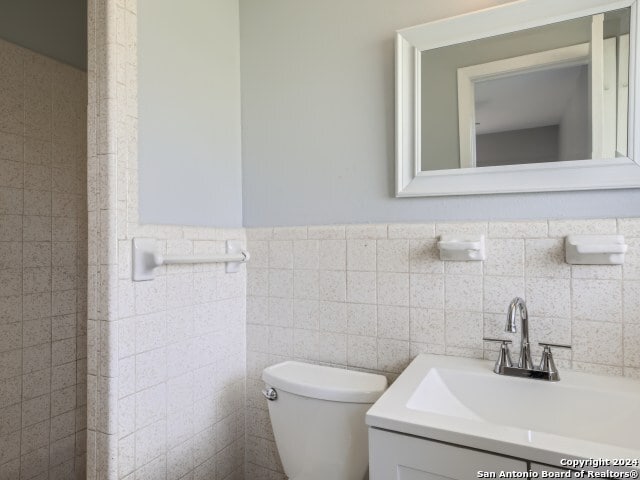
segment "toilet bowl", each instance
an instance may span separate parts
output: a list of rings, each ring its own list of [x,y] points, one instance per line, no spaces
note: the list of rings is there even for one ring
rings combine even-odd
[[[387,381],[384,376],[291,361],[287,361],[264,369],[262,377],[267,386],[264,393],[268,400],[269,413],[277,446],[285,473],[290,480],[362,480],[367,478],[368,464],[368,445],[365,413],[387,388]]]

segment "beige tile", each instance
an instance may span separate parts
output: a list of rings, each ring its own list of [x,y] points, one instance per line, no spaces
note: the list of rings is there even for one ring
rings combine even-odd
[[[272,237],[275,240],[292,240],[307,239],[307,230],[308,230],[306,226],[301,226],[299,227],[277,227],[273,228]]]
[[[377,240],[377,270],[380,272],[409,272],[409,240],[399,240]]]
[[[40,267],[38,268],[25,268],[23,271],[23,284],[22,288],[23,292],[27,294],[45,292],[50,292],[52,288],[52,275],[51,268],[47,267]]]
[[[22,294],[22,269],[7,269],[5,270],[0,270],[0,296],[2,297],[13,296]]]
[[[22,162],[0,160],[0,187],[7,187],[19,189],[23,188],[24,174],[24,167]]]
[[[377,274],[377,293],[378,303],[381,305],[406,306],[410,306],[410,275],[407,273],[391,273],[381,272]]]
[[[569,278],[571,274],[571,266],[565,263],[564,239],[538,239],[528,240],[525,241],[525,267],[526,275],[530,277],[542,277]]]
[[[346,301],[346,273],[343,271],[338,271],[320,270],[319,275],[319,300],[342,302]]]
[[[339,333],[322,332],[319,334],[318,349],[318,360],[324,362],[332,364],[343,365],[347,365],[347,335]]]
[[[444,261],[445,274],[450,275],[470,275],[481,276],[483,273],[483,266],[484,262],[480,261]]]
[[[24,162],[27,164],[50,166],[52,159],[52,143],[48,140],[43,140],[31,137],[26,137],[24,140]]]
[[[417,307],[435,309],[444,309],[444,275],[417,274],[410,274],[410,306]]]
[[[621,376],[623,373],[623,368],[618,366],[606,365],[589,363],[574,361],[572,363],[572,368],[577,371],[592,374],[598,375],[613,376]]]
[[[319,351],[319,339],[320,333],[316,330],[294,329],[294,357],[306,360],[317,360],[319,356],[318,349]]]
[[[542,238],[547,237],[548,231],[548,224],[546,220],[544,221],[527,221],[505,222],[489,222],[489,237],[492,238],[518,239],[527,238]]]
[[[349,271],[347,274],[347,302],[373,304],[377,301],[376,273],[374,272]]]
[[[440,223],[436,224],[435,233],[436,237],[445,234],[474,235],[478,234],[487,235],[488,231],[488,223],[484,222],[449,222],[447,223]]]
[[[22,84],[4,81],[3,88],[5,94],[0,97],[0,130],[7,134],[22,135],[25,127],[25,104],[23,95],[24,89]]]
[[[440,274],[444,272],[444,262],[441,261],[439,257],[439,252],[436,239],[431,239],[427,240],[410,240],[410,250],[409,255],[410,271],[413,273],[417,273]]]
[[[618,234],[625,235],[635,237],[640,237],[640,218],[618,218],[617,221]]]
[[[445,341],[445,331],[444,312],[441,310],[437,310],[418,308],[411,308],[410,313],[410,337],[411,341],[426,344],[431,344],[444,345]]]
[[[460,347],[470,349],[482,348],[483,324],[483,318],[482,313],[466,311],[447,311],[445,314],[445,338],[447,346]]]
[[[609,322],[618,322],[622,321],[622,285],[620,281],[616,280],[594,280],[574,279],[572,282],[572,312],[574,320],[591,320]]]
[[[347,362],[349,366],[368,369],[376,369],[378,364],[377,359],[377,341],[374,337],[350,335],[348,337],[348,349]]]
[[[319,270],[293,270],[293,287],[294,289],[293,294],[296,299],[319,299]]]
[[[268,322],[270,325],[281,326],[293,326],[293,299],[268,298]]]
[[[625,256],[625,262],[623,266],[623,276],[625,279],[640,280],[640,238],[624,238],[628,246],[628,250]]]
[[[25,242],[49,242],[52,238],[52,226],[51,217],[47,216],[25,216],[23,219],[23,238]]]
[[[319,246],[319,268],[327,270],[346,270],[346,240],[321,240]]]
[[[308,226],[308,237],[311,239],[318,239],[322,240],[333,239],[345,239],[345,225],[329,225],[327,226]]]
[[[285,269],[269,269],[269,293],[271,297],[293,298],[294,290],[294,279],[293,270]]]
[[[580,362],[604,364],[614,366],[622,366],[623,362],[622,347],[623,340],[622,335],[622,324],[587,321],[574,321],[572,327],[572,349],[574,362]]]
[[[387,238],[387,224],[367,224],[365,225],[346,225],[346,239],[370,239]]]
[[[570,318],[571,314],[571,302],[570,281],[567,279],[543,278],[531,278],[527,277],[525,286],[527,306],[530,316],[536,316],[553,317]]]
[[[378,370],[389,372],[398,373],[405,369],[410,360],[410,345],[408,341],[388,339],[378,339]]]
[[[23,162],[23,139],[21,130],[17,135],[11,133],[0,131],[0,159],[17,162]]]
[[[51,193],[46,191],[28,190],[24,190],[24,214],[27,215],[46,216],[51,215],[52,208],[51,205]]]
[[[294,300],[293,305],[293,324],[295,328],[303,328],[313,330],[317,330],[319,327],[319,313],[320,305],[318,300]]]
[[[0,242],[0,269],[22,268],[22,243],[18,242]]]
[[[247,228],[246,231],[247,238],[249,242],[257,240],[268,240],[272,239],[273,233],[273,228]]]
[[[22,304],[23,301],[22,296],[12,296],[10,297],[0,297],[0,324],[12,323],[23,319]]]
[[[274,241],[269,242],[269,268],[293,268],[293,241]]]
[[[0,214],[4,216],[7,215],[21,215],[23,212],[23,191],[20,189],[0,187]]]
[[[354,271],[376,271],[376,241],[369,239],[351,239],[347,241],[347,269]]]
[[[24,242],[22,245],[22,252],[23,256],[22,261],[24,267],[47,267],[51,266],[52,256],[52,245],[50,241],[43,242]]]
[[[616,219],[595,219],[591,220],[549,220],[549,237],[564,237],[568,235],[583,234],[617,234],[617,228]]]
[[[623,284],[623,315],[625,323],[640,323],[640,281],[625,281]]]
[[[0,242],[22,242],[22,215],[6,215],[0,214]]]
[[[378,308],[378,321],[377,336],[380,338],[403,340],[409,340],[410,336],[410,311],[409,307],[401,307],[380,305]]]
[[[506,313],[509,304],[514,297],[520,297],[524,298],[525,294],[524,277],[489,276],[484,276],[484,293],[483,311],[486,313]]]
[[[390,224],[388,227],[388,237],[391,239],[397,238],[398,239],[422,239],[433,238],[435,234],[435,224]]]
[[[326,332],[343,333],[347,333],[346,303],[337,302],[321,301],[319,304],[319,312],[318,316],[319,320],[319,329]]]
[[[478,312],[482,312],[483,292],[482,277],[470,275],[445,275],[445,310],[461,310]]]
[[[316,240],[296,240],[293,244],[293,264],[295,269],[318,269],[319,265],[319,242]]]
[[[622,266],[618,265],[571,265],[571,274],[573,279],[620,279],[622,276]]]
[[[347,317],[348,331],[349,335],[367,336],[373,337],[377,336],[377,305],[357,304],[347,304]]]
[[[247,269],[247,294],[257,296],[269,296],[269,270],[261,268],[259,269]]]
[[[640,324],[626,324],[623,328],[624,365],[627,367],[640,367]]]
[[[0,352],[3,352],[22,348],[23,337],[22,332],[23,325],[20,321],[8,324],[0,325]],[[2,431],[2,427],[0,425],[0,432]]]
[[[484,275],[513,276],[522,276],[524,273],[524,241],[519,239],[488,239],[486,242],[486,250],[487,258],[484,262]]]

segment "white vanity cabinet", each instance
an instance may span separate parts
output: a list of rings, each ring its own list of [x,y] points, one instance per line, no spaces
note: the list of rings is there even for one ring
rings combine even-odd
[[[564,472],[562,473],[569,471],[569,470],[550,466],[536,463],[531,463],[530,466],[530,470],[537,473],[548,472],[552,472],[557,473]]]
[[[370,480],[467,480],[481,477],[478,472],[523,471],[527,471],[527,462],[510,458],[432,441],[407,435],[369,428]]]

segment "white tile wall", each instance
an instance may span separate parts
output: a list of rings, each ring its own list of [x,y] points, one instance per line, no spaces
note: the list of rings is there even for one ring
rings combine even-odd
[[[86,73],[0,39],[0,478],[84,478],[86,425],[86,245],[87,232],[86,211]]]
[[[183,227],[139,224],[137,193],[137,38],[136,0],[89,0],[89,176],[89,332],[88,479],[230,480],[244,478],[244,418],[246,355],[245,339],[246,271],[226,275],[223,264],[159,267],[155,281],[131,282],[131,238],[138,236],[158,238],[158,251],[170,254],[224,253],[226,239],[246,240],[244,230]]]
[[[601,220],[363,225],[247,229],[248,246],[253,258],[248,266],[247,317],[247,417],[247,479],[284,479],[264,400],[260,394],[262,368],[290,358],[382,373],[393,380],[417,354],[423,352],[494,359],[496,345],[482,342],[482,336],[513,338],[517,355],[517,336],[504,333],[506,307],[514,296],[523,296],[528,303],[534,355],[539,356],[538,340],[573,344],[573,351],[555,351],[559,367],[640,378],[640,223],[637,219]],[[564,263],[563,236],[576,233],[624,234],[630,249],[625,266],[572,266]],[[441,262],[436,247],[437,235],[444,233],[482,233],[487,235],[487,260],[483,262]]]

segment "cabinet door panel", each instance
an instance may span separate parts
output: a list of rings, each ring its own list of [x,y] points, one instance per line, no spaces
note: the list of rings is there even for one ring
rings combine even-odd
[[[397,475],[398,480],[451,480],[451,477],[447,477],[430,473],[423,471],[415,470],[415,469],[402,466],[398,466]]]
[[[559,468],[541,464],[533,463],[531,463],[531,470],[538,473],[547,472],[566,472],[570,470],[565,469],[561,469]]]
[[[479,477],[478,472],[523,471],[527,471],[527,463],[525,462],[473,450],[400,434],[369,428],[370,456],[370,480],[467,480]]]

